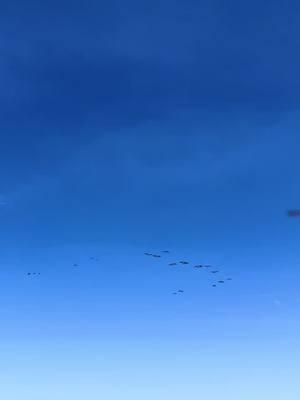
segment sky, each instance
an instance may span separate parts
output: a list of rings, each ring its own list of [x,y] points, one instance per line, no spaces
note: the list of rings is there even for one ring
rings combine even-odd
[[[300,54],[299,2],[267,1],[135,1],[12,1],[2,4],[0,16],[0,245],[0,322],[0,396],[7,400],[80,400],[84,398],[114,400],[180,400],[220,400],[299,400],[298,373],[300,367],[299,248],[300,219],[287,217],[287,209],[300,208],[299,172],[300,120]],[[231,281],[213,288],[214,279],[208,271],[192,269],[198,263],[211,265],[219,269],[222,278],[232,277]],[[158,259],[146,257],[143,252],[159,252],[166,249],[171,252]],[[182,259],[190,260],[190,265],[172,268],[167,264]],[[181,288],[184,294],[171,295]],[[34,271],[41,275],[26,275]]]

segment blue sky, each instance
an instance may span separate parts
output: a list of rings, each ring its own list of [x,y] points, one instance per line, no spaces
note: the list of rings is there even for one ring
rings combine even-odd
[[[300,392],[297,377],[299,358],[299,243],[300,221],[286,217],[287,208],[300,208],[299,170],[300,114],[299,4],[295,2],[182,1],[74,2],[8,1],[2,8],[0,19],[1,74],[0,167],[1,268],[0,395],[7,400],[126,399],[253,400],[299,400]],[[211,274],[188,266],[171,269],[167,264],[176,259],[188,259],[192,264],[212,264],[220,269],[222,277],[232,276],[233,281],[213,289]],[[171,249],[171,255],[158,260],[145,258],[144,251],[156,251]],[[39,277],[27,277],[27,271],[41,272]],[[185,289],[183,296],[172,296],[172,291]],[[90,261],[89,257],[99,257],[99,262]]]

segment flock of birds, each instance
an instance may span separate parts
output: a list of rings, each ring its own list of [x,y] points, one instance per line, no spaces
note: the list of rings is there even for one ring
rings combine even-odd
[[[220,272],[219,269],[210,269],[213,267],[210,265],[206,265],[198,264],[193,266],[194,269],[209,269],[210,274],[216,274]],[[181,260],[179,261],[174,261],[169,263],[168,266],[175,267],[181,265],[189,265],[190,263],[189,261]],[[289,217],[300,217],[300,209],[291,209],[286,212]],[[227,276],[227,278],[214,281],[211,286],[215,288],[219,284],[221,285],[225,283],[225,281],[230,281],[233,279]],[[144,254],[149,257],[157,258],[161,258],[163,256],[160,254],[156,254],[145,252]],[[27,272],[27,276],[38,276],[42,274],[39,272]],[[184,290],[180,289],[172,293],[173,295],[182,294],[184,293]],[[170,250],[164,250],[160,252],[164,255],[170,254]],[[96,257],[90,257],[90,261],[94,261],[96,262],[100,260]],[[79,267],[79,264],[74,263],[72,267]]]
[[[210,265],[206,265],[198,264],[193,266],[194,269],[206,269],[212,274],[217,274],[221,271],[219,269],[215,269]],[[190,262],[185,260],[180,260],[178,261],[173,261],[168,263],[169,266],[174,267],[184,265],[190,265]],[[223,284],[227,281],[231,281],[232,280],[231,276],[226,278],[220,279],[213,282],[211,286],[215,288],[216,287]],[[160,254],[155,254],[147,252],[144,253],[147,257],[160,258],[163,256]],[[182,294],[184,293],[184,290],[180,289],[172,293],[173,295]],[[170,254],[170,250],[164,250],[160,252],[164,255]]]
[[[220,270],[214,268],[210,265],[195,264],[197,265],[193,265],[193,269],[206,269],[210,274],[214,275],[220,273]],[[151,257],[156,259],[160,259],[161,257],[166,256],[170,254],[170,250],[164,250],[160,252],[162,254],[156,254],[147,252],[143,253],[148,257]],[[169,262],[167,263],[171,267],[191,265],[190,261],[182,260]],[[231,276],[214,281],[211,286],[215,288],[216,287],[223,284],[227,281],[231,281],[232,280]],[[39,272],[27,272],[27,277],[36,277],[42,274]],[[178,294],[181,295],[185,292],[181,289],[179,289],[171,294],[176,295]],[[92,262],[98,262],[99,258],[95,257],[91,257],[88,259]],[[73,263],[73,267],[80,267],[80,265],[76,263]]]

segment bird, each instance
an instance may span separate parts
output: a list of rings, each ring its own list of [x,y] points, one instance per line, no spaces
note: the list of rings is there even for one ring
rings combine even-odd
[[[221,283],[225,283],[224,282],[223,280],[221,280],[217,282]]]
[[[288,210],[287,214],[288,214],[289,217],[299,217],[300,215],[300,209],[291,209],[293,210]]]
[[[160,258],[162,256],[158,255],[154,254],[155,255],[151,255],[156,258]]]
[[[231,278],[227,278],[228,281],[231,281],[233,279]]]
[[[174,292],[171,294],[176,295],[177,295],[177,292]]]
[[[143,253],[148,256],[153,256],[153,254],[149,253],[145,252],[147,253]]]
[[[194,268],[203,268],[203,265],[195,265]]]
[[[216,287],[218,285],[214,284],[213,283],[212,287]]]
[[[171,252],[167,250],[163,250],[162,253],[169,253]]]
[[[212,266],[210,265],[204,265],[205,268],[210,268]]]
[[[29,273],[28,271],[27,275],[31,275],[30,271]]]
[[[213,270],[215,271],[209,271],[212,273],[218,273],[220,271],[217,270]]]
[[[169,266],[174,266],[178,264],[175,262],[171,263],[169,263]]]
[[[79,265],[75,263],[74,262],[73,267],[77,267]]]
[[[184,293],[184,291],[182,290],[178,290],[179,293]]]
[[[180,263],[184,265],[189,264],[189,262],[185,261],[180,261]]]

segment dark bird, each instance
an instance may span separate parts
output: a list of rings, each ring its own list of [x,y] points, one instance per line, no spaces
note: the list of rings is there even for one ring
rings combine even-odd
[[[214,284],[213,283],[212,287],[216,287],[218,285]]]
[[[162,256],[158,255],[151,255],[156,258],[160,258]]]
[[[143,253],[148,256],[153,256],[153,254],[149,253],[145,252],[147,253]]]
[[[228,281],[231,281],[233,279],[231,278],[227,278]]]
[[[185,261],[180,261],[180,263],[184,265],[189,264],[189,262]]]
[[[213,270],[215,271],[209,271],[212,273],[218,273],[220,271],[217,270]]]
[[[203,268],[203,265],[195,265],[194,268]]]
[[[77,264],[73,264],[73,267],[77,267],[79,265]]]
[[[178,290],[179,293],[184,293],[184,291],[182,290]]]
[[[173,295],[177,295],[177,292],[173,292]]]
[[[28,271],[27,275],[31,275],[30,271],[29,273]]]
[[[221,280],[217,282],[221,283],[225,283],[224,282],[223,280]]]
[[[289,217],[300,217],[300,209],[291,209],[293,210],[288,210],[287,214],[288,214]]]
[[[178,264],[175,262],[171,263],[170,262],[169,266],[174,266]]]
[[[171,252],[167,250],[163,250],[165,251],[162,251],[162,253],[169,253]]]
[[[204,265],[205,268],[210,268],[212,266],[210,265]]]

